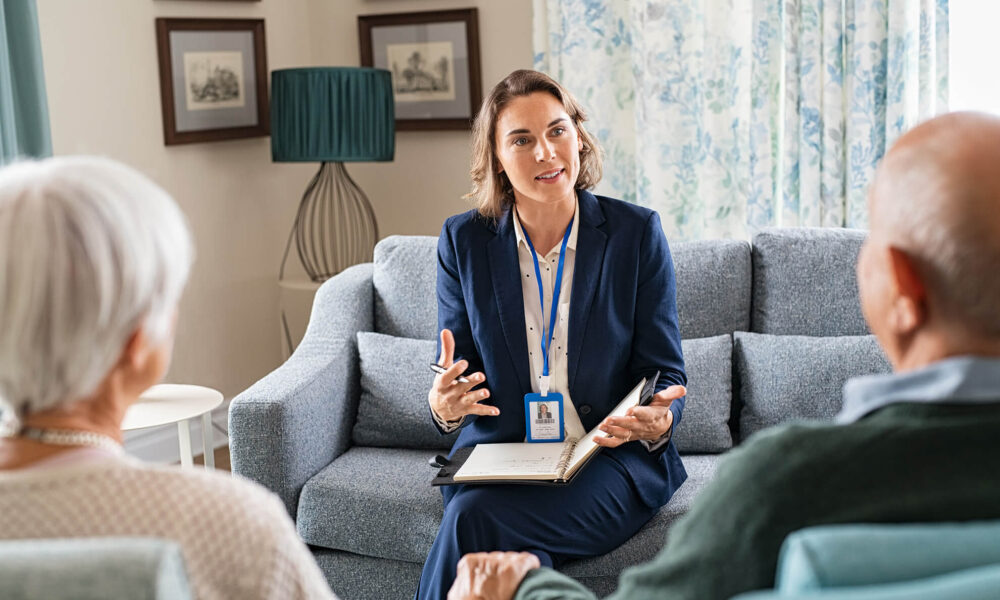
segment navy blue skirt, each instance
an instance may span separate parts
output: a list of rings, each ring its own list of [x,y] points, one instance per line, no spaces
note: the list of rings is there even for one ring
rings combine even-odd
[[[571,484],[562,486],[514,485],[457,485],[442,487],[445,508],[442,522],[423,569],[416,598],[420,600],[444,600],[454,580],[458,561],[465,553],[492,551],[523,551],[535,554],[544,566],[559,568],[565,561],[601,555],[623,544],[658,512],[658,508],[650,508],[641,500],[631,479],[621,464],[607,452],[601,452],[592,458]]]

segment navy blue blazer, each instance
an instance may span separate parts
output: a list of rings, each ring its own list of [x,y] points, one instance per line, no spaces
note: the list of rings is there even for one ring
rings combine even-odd
[[[594,428],[641,379],[661,371],[656,390],[686,382],[677,315],[674,270],[668,246],[656,211],[578,190],[580,220],[570,303],[568,338],[568,379],[570,393],[586,431]],[[467,417],[452,450],[481,443],[520,442],[526,438],[522,396],[531,391],[529,360],[516,236],[511,210],[496,221],[483,217],[473,210],[447,219],[439,237],[437,287],[439,329],[451,329],[455,339],[455,358],[469,361],[468,373],[483,371],[491,395],[484,403],[499,406],[500,416]],[[687,477],[674,443],[670,442],[660,451],[651,453],[640,443],[628,443],[606,452],[620,462],[632,478],[643,502],[652,507],[663,506]],[[684,398],[673,402],[674,428],[681,424]]]

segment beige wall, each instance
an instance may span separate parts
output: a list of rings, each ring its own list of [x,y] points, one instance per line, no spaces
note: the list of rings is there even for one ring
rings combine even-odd
[[[445,218],[471,206],[461,197],[469,191],[469,132],[439,131],[435,132],[398,132],[395,162],[350,165],[350,171],[372,200],[383,235],[402,233],[437,235]],[[313,57],[318,63],[332,65],[359,65],[357,15],[477,7],[479,16],[483,93],[513,69],[532,67],[531,0],[447,0],[425,1],[403,0],[317,0],[312,3],[311,44]]]
[[[163,143],[154,26],[156,16],[265,18],[269,69],[308,65],[358,65],[357,15],[479,6],[484,86],[490,86],[511,69],[531,66],[530,0],[489,1],[485,0],[267,0],[257,3],[138,0],[37,0],[54,148],[56,155],[83,153],[110,156],[139,168],[172,193],[188,216],[198,247],[198,258],[182,304],[173,364],[167,380],[213,386],[230,398],[280,364],[277,269],[299,197],[316,165],[272,164],[268,138],[166,147]],[[444,217],[467,208],[460,196],[467,190],[468,134],[464,132],[399,132],[395,162],[350,165],[351,172],[373,202],[382,234],[437,234]]]

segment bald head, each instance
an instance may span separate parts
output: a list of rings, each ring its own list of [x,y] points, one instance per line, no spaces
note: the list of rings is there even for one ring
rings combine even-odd
[[[954,326],[1000,340],[1000,118],[978,113],[953,113],[927,121],[902,136],[886,155],[877,172],[869,197],[871,236],[906,252],[912,259],[927,288],[929,303]]]

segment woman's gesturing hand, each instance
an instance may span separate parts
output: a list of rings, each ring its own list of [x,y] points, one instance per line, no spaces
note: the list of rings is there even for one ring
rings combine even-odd
[[[491,395],[488,389],[471,389],[485,382],[485,375],[479,372],[466,376],[467,384],[456,380],[468,367],[468,363],[464,359],[453,363],[455,342],[452,332],[444,328],[440,335],[442,349],[439,364],[446,368],[445,372],[437,375],[428,394],[428,400],[431,408],[437,416],[446,421],[456,421],[469,414],[495,416],[499,414],[499,408],[479,404]]]
[[[616,447],[627,442],[639,440],[656,441],[663,437],[673,425],[673,414],[670,408],[673,401],[686,395],[686,387],[679,385],[673,385],[655,394],[649,405],[630,408],[623,417],[609,417],[601,424],[600,429],[613,437],[595,436],[594,442],[605,447]]]

